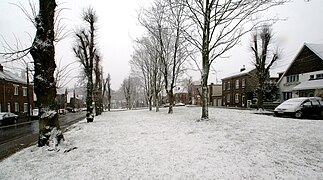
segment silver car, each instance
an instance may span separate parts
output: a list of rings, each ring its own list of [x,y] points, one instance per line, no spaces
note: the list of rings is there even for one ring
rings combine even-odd
[[[298,118],[309,117],[317,117],[322,118],[323,116],[323,103],[322,98],[318,97],[302,97],[298,98],[293,98],[289,99],[282,103],[274,109],[275,116],[285,116],[285,115],[294,117]]]

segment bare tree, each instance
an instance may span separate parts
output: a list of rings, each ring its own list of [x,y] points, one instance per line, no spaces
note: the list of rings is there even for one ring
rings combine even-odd
[[[274,63],[278,60],[278,55],[277,51],[270,53],[271,50],[269,46],[273,36],[272,31],[272,30],[269,25],[265,25],[260,29],[260,33],[256,31],[253,35],[251,51],[252,50],[254,57],[254,58],[253,62],[256,68],[256,75],[257,85],[256,89],[257,101],[257,108],[259,109],[263,109],[263,100],[266,83],[269,80],[270,76],[270,69]]]
[[[156,49],[154,38],[144,37],[136,41],[136,47],[134,53],[130,62],[132,70],[132,74],[141,79],[141,83],[144,90],[145,98],[148,104],[149,110],[152,110],[153,101],[156,108],[156,112],[160,111],[159,110],[159,97],[162,87],[162,81],[161,66],[160,66],[158,53]]]
[[[131,109],[131,100],[132,96],[131,91],[132,93],[131,88],[132,88],[131,85],[131,78],[129,77],[125,79],[124,80],[121,86],[123,91],[124,96],[126,100],[126,105],[127,109]]]
[[[177,79],[183,69],[182,66],[186,58],[184,49],[185,43],[181,30],[184,16],[184,6],[181,4],[173,5],[174,2],[171,0],[156,0],[154,4],[151,8],[144,11],[140,14],[139,21],[147,30],[155,40],[154,41],[156,42],[155,47],[158,53],[158,57],[163,75],[163,78],[165,89],[168,97],[169,105],[170,103],[168,113],[173,113],[173,105],[174,101],[173,88],[175,87]]]
[[[111,109],[111,77],[109,73],[108,75],[104,81],[103,84],[104,84],[103,87],[103,99],[107,99],[106,100],[104,103],[108,105],[106,105],[108,109],[109,112]],[[105,96],[107,92],[107,97],[105,97]]]
[[[94,94],[95,110],[96,116],[99,115],[101,115],[103,111],[103,105],[102,98],[103,100],[102,91],[102,80],[103,70],[101,64],[100,66],[101,58],[101,54],[100,56],[97,52],[94,59],[95,63],[94,70],[95,77],[94,90]]]
[[[286,0],[269,0],[261,1],[239,0],[182,0],[178,2],[186,5],[186,14],[190,21],[185,28],[185,35],[188,41],[200,51],[201,55],[200,71],[201,73],[202,95],[201,99],[202,103],[202,113],[201,120],[209,119],[208,106],[208,92],[207,83],[211,64],[229,50],[233,48],[239,41],[242,36],[249,32],[257,26],[258,26],[261,21],[269,21],[268,19],[262,20],[256,16],[260,13],[274,6],[285,4]]]
[[[66,26],[61,24],[61,20],[58,16],[63,9],[56,9],[57,5],[55,0],[39,0],[39,11],[37,16],[36,6],[30,2],[29,3],[32,11],[31,15],[22,5],[15,5],[20,8],[31,22],[32,22],[36,29],[36,34],[30,47],[22,48],[21,43],[20,44],[16,37],[16,45],[12,46],[4,40],[5,44],[4,49],[7,52],[0,53],[5,57],[11,61],[21,60],[29,54],[32,56],[34,65],[34,91],[37,97],[37,105],[39,109],[39,136],[38,145],[41,146],[48,145],[50,141],[50,134],[54,135],[54,146],[58,145],[63,136],[60,130],[58,116],[55,110],[56,85],[55,76],[56,63],[55,60],[55,50],[54,43],[57,42],[68,35],[68,32],[64,31]],[[53,131],[53,134],[48,132]]]
[[[87,94],[86,98],[87,112],[87,116],[89,116],[93,114],[93,109],[92,105],[93,99],[93,91],[94,87],[93,78],[94,60],[96,53],[95,41],[95,37],[97,18],[98,18],[95,11],[92,7],[89,7],[83,11],[82,18],[88,27],[86,28],[82,28],[77,32],[75,33],[76,39],[75,44],[73,48],[73,50],[76,56],[82,65],[83,67],[84,73],[87,79]]]

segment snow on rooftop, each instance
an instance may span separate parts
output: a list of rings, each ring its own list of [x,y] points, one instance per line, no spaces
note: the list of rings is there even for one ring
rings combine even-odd
[[[39,148],[35,146],[23,150],[0,162],[0,179],[12,180],[19,179],[86,179],[321,179],[323,175],[322,153],[323,141],[323,121],[313,120],[298,120],[290,118],[286,119],[254,114],[254,111],[214,108],[210,108],[210,121],[196,122],[200,115],[200,107],[179,107],[174,109],[174,114],[167,114],[167,109],[162,108],[161,112],[157,113],[146,110],[107,112],[101,116],[95,117],[94,123],[88,123],[84,120],[74,125],[71,130],[65,133],[66,142],[60,146],[60,152],[48,151],[47,147]],[[72,151],[64,153],[66,147]]]
[[[0,79],[4,79],[4,80],[16,83],[25,84],[27,84],[26,80],[18,76],[18,75],[6,70],[2,70],[4,71],[0,71]]]

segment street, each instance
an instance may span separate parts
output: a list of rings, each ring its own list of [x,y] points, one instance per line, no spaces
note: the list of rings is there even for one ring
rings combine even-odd
[[[0,160],[10,155],[15,152],[19,151],[21,149],[29,146],[36,143],[38,138],[38,132],[39,124],[37,120],[36,121],[32,121],[13,125],[0,127]],[[69,113],[65,115],[60,115],[60,125],[62,130],[65,131],[66,128],[71,125],[85,118],[85,112],[79,112],[77,113]]]

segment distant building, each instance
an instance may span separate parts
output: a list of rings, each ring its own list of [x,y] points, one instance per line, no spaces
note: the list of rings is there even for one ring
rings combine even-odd
[[[191,90],[192,92],[191,99],[192,105],[201,105],[201,95],[202,91],[201,84],[199,81],[194,81],[196,82],[193,82],[191,86],[192,86]]]
[[[288,100],[286,99],[297,97],[304,97],[319,96],[323,97],[323,44],[311,44],[305,43],[300,50],[290,65],[280,78],[278,82],[279,90],[280,88],[280,93],[281,101]]]
[[[209,95],[208,101],[210,106],[222,106],[222,84],[215,84],[211,83],[208,87],[208,91]]]
[[[17,75],[10,72],[11,71],[4,70],[2,65],[0,63],[0,111],[3,112],[12,112],[17,114],[20,116],[25,116],[28,114],[28,110],[30,113],[34,107],[34,96],[33,87],[31,84],[27,85],[27,83],[25,79],[21,78]]]
[[[178,103],[189,104],[190,99],[189,96],[188,90],[187,87],[181,86],[176,86],[174,89],[174,100],[175,104]]]

